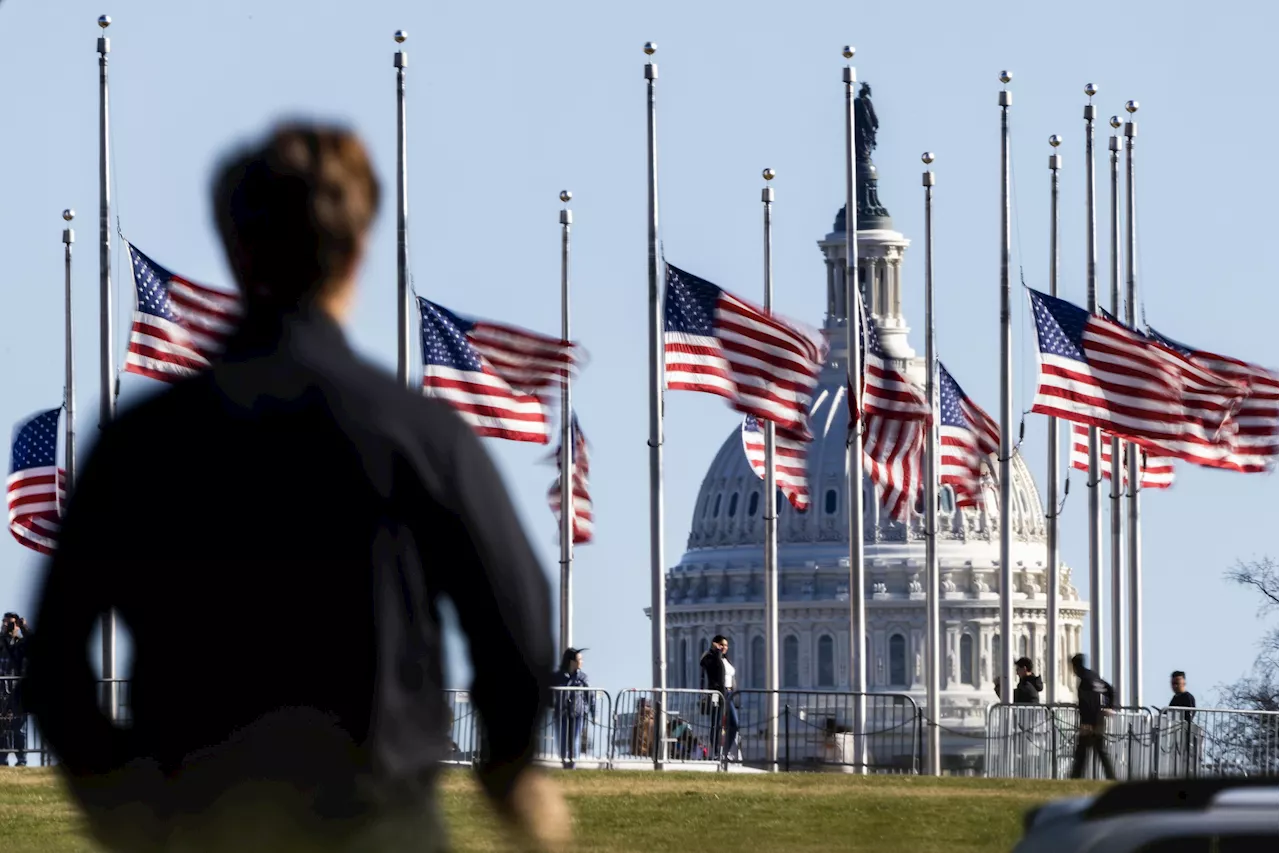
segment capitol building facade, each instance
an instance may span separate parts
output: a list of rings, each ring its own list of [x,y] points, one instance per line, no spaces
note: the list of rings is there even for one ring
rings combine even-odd
[[[1055,674],[1041,670],[1047,658],[1046,532],[1043,503],[1034,478],[1020,456],[1014,455],[1011,508],[999,505],[998,461],[992,455],[982,467],[982,498],[978,506],[958,509],[950,486],[940,488],[938,523],[942,633],[941,716],[944,767],[959,770],[980,765],[987,707],[996,700],[993,684],[1001,654],[999,512],[1013,513],[1014,654],[1033,658],[1038,674],[1057,678],[1059,697],[1072,690],[1068,659],[1083,648],[1082,627],[1088,608],[1072,585],[1069,567],[1060,569],[1059,667]],[[830,233],[818,243],[825,260],[827,308],[823,331],[830,347],[809,420],[814,437],[808,458],[811,507],[800,513],[779,495],[779,678],[784,691],[847,691],[851,689],[849,555],[845,452],[848,421],[846,394],[845,211],[842,207]],[[685,555],[667,574],[668,686],[695,689],[699,684],[699,659],[716,633],[728,636],[741,688],[765,688],[763,483],[748,466],[738,429],[727,437],[701,481]],[[883,517],[873,483],[864,480],[866,589],[853,591],[866,599],[867,684],[870,692],[907,695],[925,709],[926,576],[923,507],[918,504],[905,524]],[[899,368],[923,388],[926,364],[909,346],[907,320],[902,310],[902,267],[909,244],[877,199],[875,167],[868,161],[859,168],[859,277],[884,347]]]

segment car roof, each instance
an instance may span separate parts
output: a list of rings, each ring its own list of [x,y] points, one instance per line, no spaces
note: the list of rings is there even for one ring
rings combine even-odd
[[[1183,780],[1148,780],[1118,784],[1101,793],[1085,811],[1081,818],[1088,820],[1095,820],[1128,813],[1179,810],[1204,810],[1225,795],[1229,797],[1228,802],[1246,802],[1238,798],[1253,796],[1252,791],[1269,790],[1273,796],[1280,787],[1280,780],[1276,777],[1242,777]],[[1270,802],[1265,798],[1251,802],[1264,803]]]

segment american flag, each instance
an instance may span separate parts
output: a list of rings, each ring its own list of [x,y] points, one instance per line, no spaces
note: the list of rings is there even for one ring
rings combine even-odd
[[[860,322],[864,391],[861,409],[864,415],[863,434],[864,463],[869,477],[879,488],[881,505],[891,518],[902,521],[907,518],[922,486],[922,461],[928,426],[931,422],[931,408],[925,396],[895,365],[883,348],[863,295],[860,301]],[[852,418],[858,417],[858,407],[850,393],[849,404]]]
[[[129,243],[124,242],[130,258],[135,287],[136,301],[125,366],[126,371],[166,382],[174,382],[207,368],[214,357],[219,354],[242,314],[242,304],[238,294],[212,289],[176,275],[158,264]]]
[[[1095,315],[1055,297],[1029,289],[1039,339],[1040,359],[1039,383],[1032,411],[1112,431],[1123,438],[1130,438],[1177,459],[1218,467],[1231,452],[1237,427],[1232,417],[1246,393],[1243,383],[1235,382],[1197,365],[1183,355],[1117,323],[1109,317]]]
[[[424,368],[423,382],[424,394],[447,401],[482,436],[545,444],[549,442],[548,405],[539,395],[574,371],[574,344],[509,326],[462,318],[436,303],[419,297]]]
[[[825,352],[800,326],[745,302],[717,286],[668,264],[665,300],[665,360],[667,389],[705,392],[726,397],[737,410],[774,423],[797,434],[807,436],[807,413]]]
[[[1171,457],[1154,455],[1144,447],[1138,447],[1141,458],[1141,475],[1139,487],[1143,489],[1169,489],[1175,481],[1174,461]],[[1085,472],[1089,471],[1088,437],[1089,428],[1079,424],[1072,424],[1072,438],[1070,458],[1072,467]],[[1112,435],[1104,431],[1099,431],[1101,469],[1102,475],[1109,480],[1112,474]],[[1128,485],[1127,455],[1122,444],[1121,468],[1124,486]]]
[[[998,452],[1000,443],[999,426],[988,414],[970,400],[944,366],[938,363],[940,420],[939,425],[939,483],[952,486],[958,507],[976,506],[981,496],[980,483],[981,462],[987,457]]]
[[[9,476],[7,480],[7,496],[10,530],[18,542],[41,553],[50,554],[54,551],[61,518],[61,508],[65,502],[65,471],[57,466],[58,429],[61,407],[39,413],[16,426],[13,435]]]
[[[810,504],[810,495],[807,483],[807,442],[781,430],[775,430],[775,466],[777,486],[797,511],[806,511]],[[741,429],[744,452],[750,467],[761,480],[766,479],[764,427],[754,415],[747,415],[744,419]]]
[[[1251,473],[1268,471],[1274,467],[1280,448],[1280,379],[1274,371],[1230,357],[1203,351],[1179,342],[1149,328],[1147,333],[1157,341],[1185,356],[1198,365],[1226,378],[1244,383],[1249,391],[1233,419],[1238,427],[1231,454],[1225,457],[1221,466]]]
[[[574,544],[582,544],[591,542],[593,538],[593,506],[589,491],[589,457],[588,446],[575,413],[572,418],[571,429],[573,443],[571,463],[572,473],[573,510],[572,527]],[[561,498],[561,479],[558,475],[548,492],[548,500],[556,520],[560,522]],[[558,448],[554,458],[558,466],[562,448]]]

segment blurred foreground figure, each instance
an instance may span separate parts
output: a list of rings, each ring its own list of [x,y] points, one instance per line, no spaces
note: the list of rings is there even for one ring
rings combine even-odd
[[[340,325],[349,310],[379,190],[364,148],[351,133],[326,127],[288,126],[226,163],[214,184],[214,213],[246,306],[244,323],[214,367],[124,414],[104,431],[73,493],[44,588],[29,660],[27,702],[99,840],[120,851],[434,851],[447,849],[433,793],[450,738],[442,682],[440,598],[450,598],[466,634],[476,673],[471,697],[485,725],[484,788],[523,839],[541,849],[559,849],[570,824],[561,799],[531,767],[535,731],[547,706],[554,657],[548,585],[481,441],[450,408],[407,391],[353,355]],[[101,710],[86,650],[99,614],[115,608],[135,640],[129,728],[114,727]]]

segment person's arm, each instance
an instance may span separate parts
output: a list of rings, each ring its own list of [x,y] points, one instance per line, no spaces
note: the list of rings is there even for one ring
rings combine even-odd
[[[453,467],[446,472],[438,500],[453,514],[455,547],[446,557],[451,564],[440,573],[444,590],[454,604],[468,641],[475,675],[470,694],[484,724],[489,756],[478,772],[488,795],[501,802],[510,798],[518,776],[531,765],[541,715],[549,703],[551,678],[556,662],[552,644],[551,603],[548,580],[534,555],[499,474],[477,436],[457,418],[448,457]],[[427,532],[438,537],[438,528]]]

